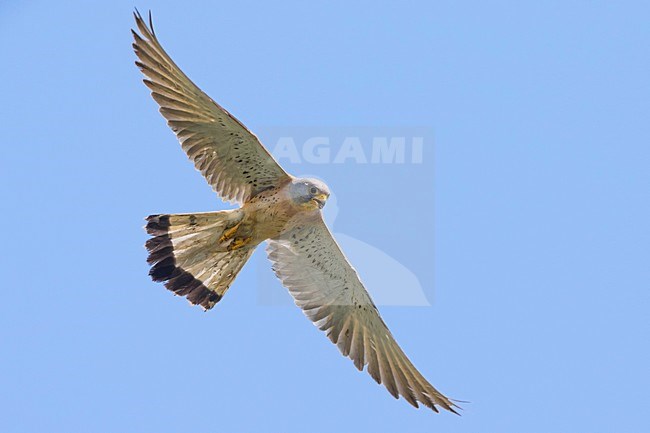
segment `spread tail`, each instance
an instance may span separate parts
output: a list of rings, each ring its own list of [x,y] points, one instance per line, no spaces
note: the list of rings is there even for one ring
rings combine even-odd
[[[146,218],[146,232],[153,236],[145,245],[149,253],[147,261],[152,267],[149,274],[155,282],[164,282],[166,288],[178,295],[186,297],[191,304],[199,305],[207,311],[219,302],[253,252],[254,245],[233,249],[223,245],[224,234],[240,223],[244,213],[239,209],[226,211],[190,214],[153,215]]]

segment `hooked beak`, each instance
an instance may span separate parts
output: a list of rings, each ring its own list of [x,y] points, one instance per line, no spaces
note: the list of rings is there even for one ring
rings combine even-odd
[[[312,200],[314,200],[318,205],[319,209],[323,209],[327,200],[328,196],[327,194],[317,194],[319,195],[315,195]]]

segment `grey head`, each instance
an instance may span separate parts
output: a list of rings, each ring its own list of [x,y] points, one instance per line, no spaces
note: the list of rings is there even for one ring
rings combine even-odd
[[[308,178],[297,178],[292,181],[289,190],[290,197],[294,202],[302,207],[309,209],[322,209],[330,195],[330,191],[326,184],[318,179]]]

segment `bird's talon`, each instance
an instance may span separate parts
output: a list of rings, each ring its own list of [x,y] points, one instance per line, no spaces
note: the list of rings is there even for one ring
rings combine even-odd
[[[228,245],[227,250],[229,251],[233,251],[241,248],[249,243],[252,239],[252,237],[249,237],[245,238],[236,238]]]
[[[219,239],[219,242],[222,243],[226,241],[231,239],[236,233],[241,223],[242,222],[238,223],[232,227],[225,230],[224,231],[222,235]]]

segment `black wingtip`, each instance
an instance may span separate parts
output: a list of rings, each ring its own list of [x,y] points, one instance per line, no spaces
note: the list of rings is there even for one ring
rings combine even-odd
[[[134,7],[134,11],[133,14],[137,24],[139,25],[141,23],[144,27],[148,29],[152,36],[156,36],[153,25],[152,13],[150,9],[148,12],[148,27],[147,25],[141,14],[137,8],[138,7]]]
[[[142,21],[142,18],[141,14],[137,8],[138,7],[134,7],[134,11],[133,13],[135,21],[136,19],[136,24],[138,21]]]
[[[462,416],[456,409],[460,410],[458,411],[463,411],[464,409],[463,407],[455,403],[469,404],[472,402],[454,399],[448,399],[452,402],[452,406],[447,409],[458,416]]]
[[[148,12],[149,27],[153,36],[155,37],[156,36],[153,24],[152,15],[152,13],[150,9]]]

